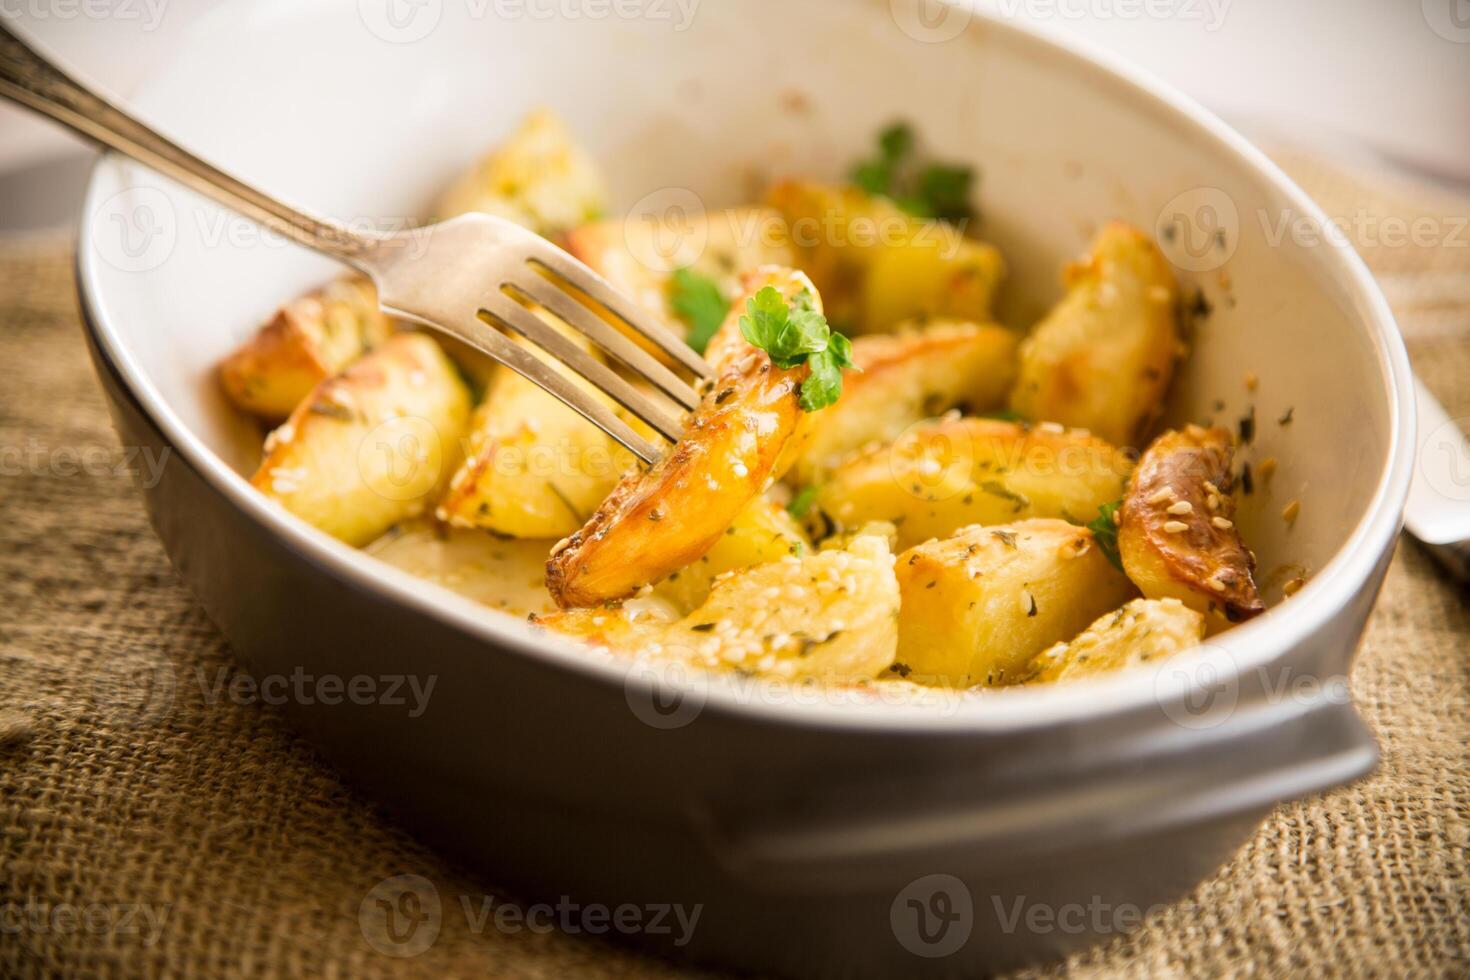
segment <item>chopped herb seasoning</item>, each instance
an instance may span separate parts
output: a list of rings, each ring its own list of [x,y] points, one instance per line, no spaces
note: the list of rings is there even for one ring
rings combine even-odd
[[[897,674],[903,678],[907,678],[912,673],[912,668],[906,663],[896,661],[888,668],[890,672]]]
[[[1294,408],[1289,406],[1284,414],[1278,418],[1278,424],[1283,427],[1291,424],[1293,420]]]
[[[1252,404],[1247,414],[1238,421],[1238,427],[1239,437],[1242,444],[1249,444],[1253,441],[1256,430],[1256,417],[1255,408]]]
[[[1087,525],[1104,556],[1119,570],[1123,570],[1118,548],[1117,535],[1118,531],[1115,517],[1123,503],[1119,502],[1101,505],[1099,509],[1099,516]]]
[[[707,632],[711,631],[716,627],[716,623],[712,622],[708,622],[706,623],[696,624],[689,628],[696,632]]]

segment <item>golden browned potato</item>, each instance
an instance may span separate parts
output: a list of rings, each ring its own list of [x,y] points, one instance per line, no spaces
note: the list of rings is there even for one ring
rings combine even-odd
[[[1203,617],[1177,600],[1136,599],[1103,616],[1072,640],[1058,643],[1036,655],[1026,669],[1025,682],[1030,683],[1047,683],[1080,679],[1163,659],[1198,645],[1204,633]]]
[[[1119,500],[1132,463],[1128,455],[1092,435],[1048,424],[1030,426],[990,419],[946,418],[913,426],[898,442],[854,455],[831,472],[816,492],[815,503],[822,514],[842,527],[887,520],[898,526],[900,548],[910,546],[972,524],[1003,524],[1030,517],[1059,517],[1082,523],[1096,516],[1099,506]]]
[[[440,221],[471,211],[506,218],[549,238],[596,219],[604,212],[606,197],[605,184],[590,155],[577,143],[559,117],[544,109],[530,112],[507,142],[470,168],[442,195],[435,210]]]
[[[440,519],[458,527],[471,527],[520,538],[562,538],[580,528],[624,476],[638,469],[637,457],[561,401],[511,369],[501,367],[494,374],[488,393],[473,416],[465,463],[457,470],[435,512]],[[612,408],[612,401],[553,358],[527,343],[531,351],[577,386]]]
[[[364,546],[397,523],[423,513],[456,463],[470,410],[469,395],[454,366],[434,341],[421,334],[398,334],[340,374],[321,383],[266,441],[266,455],[251,483],[300,518],[350,544]]]
[[[841,400],[818,415],[807,447],[792,473],[798,484],[813,484],[855,450],[872,443],[890,443],[915,423],[958,407],[976,414],[1000,407],[1014,380],[1017,342],[1014,333],[997,325],[948,320],[912,321],[895,334],[860,337],[853,344],[853,361],[860,372],[847,376]]]
[[[1088,261],[1068,267],[1066,294],[1021,346],[1021,372],[1010,401],[1013,409],[1025,417],[1085,428],[1119,446],[1140,446],[1159,413],[1180,348],[1176,318],[1178,287],[1170,267],[1154,242],[1140,230],[1115,221],[1104,227],[1094,241]]]
[[[1140,459],[1121,509],[1118,545],[1124,569],[1148,598],[1176,598],[1206,616],[1206,626],[1210,633],[1263,612],[1264,606],[1252,577],[1254,561],[1233,523],[1234,501],[1230,493],[1233,443],[1227,430],[1190,425],[1181,431],[1168,431],[1153,442]]]
[[[672,281],[677,270],[686,268],[713,281],[728,302],[733,302],[743,292],[743,274],[765,265],[793,266],[794,258],[780,215],[769,208],[749,207],[667,217],[663,222],[632,217],[582,226],[567,233],[566,249],[646,309],[677,335],[684,336],[689,328],[673,306]]]
[[[785,180],[771,188],[766,202],[784,216],[799,268],[808,273],[826,300],[829,320],[845,332],[866,333],[890,330],[901,322],[917,316],[945,317],[982,322],[991,319],[991,301],[1006,273],[1004,259],[994,246],[965,238],[955,225],[909,216],[886,197],[870,195],[856,187]]]
[[[1060,520],[1034,519],[996,527],[968,526],[947,539],[929,541],[900,554],[896,567],[902,597],[897,660],[898,673],[911,681],[957,687],[1006,685],[1020,680],[1031,657],[1053,644],[1073,637],[1105,611],[1114,609],[1133,594],[1133,587],[1097,548],[1090,531]]]
[[[846,549],[825,551],[799,558],[790,554],[776,561],[736,571],[718,578],[706,602],[676,623],[665,625],[656,613],[630,610],[627,606],[570,610],[532,618],[536,624],[623,652],[672,659],[711,670],[730,670],[788,681],[815,679],[848,683],[872,679],[889,669],[895,653],[899,596],[892,554],[881,535],[857,536]]]
[[[951,318],[982,322],[991,319],[994,298],[1008,271],[1000,251],[988,243],[958,237],[952,226],[933,221],[918,223],[913,234],[906,240],[881,249],[872,262],[863,290],[863,330],[884,332],[913,317]]]
[[[787,445],[807,424],[798,402],[799,388],[809,371],[805,362],[792,369],[777,369],[767,354],[744,341],[737,323],[746,306],[743,299],[736,304],[706,352],[716,377],[705,398],[692,416],[683,438],[650,470],[626,476],[583,528],[558,544],[547,564],[547,586],[560,607],[585,606],[623,597],[690,564],[708,552],[746,506],[778,478]],[[790,301],[806,290],[819,310],[821,305],[806,276],[788,269],[767,267],[748,277],[746,296],[752,297],[765,286],[774,286]]]
[[[783,507],[764,497],[757,497],[749,503],[708,552],[689,565],[671,573],[654,588],[653,595],[667,600],[678,610],[687,611],[698,606],[708,598],[712,584],[718,576],[731,571],[768,563],[790,555],[802,557],[811,547],[802,528]]]
[[[251,339],[221,363],[218,374],[227,397],[240,409],[273,424],[286,418],[318,384],[388,338],[393,329],[390,318],[380,310],[374,286],[362,277],[338,280],[284,305]]]

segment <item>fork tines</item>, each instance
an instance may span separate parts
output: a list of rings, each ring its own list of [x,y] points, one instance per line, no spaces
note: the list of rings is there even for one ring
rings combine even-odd
[[[713,373],[703,358],[615,290],[593,271],[546,241],[537,238],[519,272],[507,278],[478,314],[487,322],[519,334],[597,388],[672,443],[683,433],[682,411],[695,409],[700,399],[697,390],[636,341],[604,318],[604,311],[699,380]],[[663,454],[660,447],[642,438],[589,391],[540,358],[497,334],[503,343],[486,352],[550,392],[651,465]],[[676,404],[676,411],[644,393],[535,312],[538,307],[552,314]]]

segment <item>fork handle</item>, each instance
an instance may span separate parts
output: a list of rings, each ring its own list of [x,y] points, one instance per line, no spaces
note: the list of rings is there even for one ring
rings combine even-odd
[[[362,256],[373,247],[375,241],[329,219],[317,217],[288,205],[236,179],[173,143],[68,75],[15,34],[6,23],[0,21],[0,94],[64,125],[90,141],[123,154],[159,172],[290,239],[362,268]]]

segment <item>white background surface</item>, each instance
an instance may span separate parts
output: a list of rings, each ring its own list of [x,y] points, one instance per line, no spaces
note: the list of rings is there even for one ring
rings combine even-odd
[[[973,0],[977,5],[1009,19],[1082,36],[1163,76],[1250,132],[1284,133],[1328,145],[1350,139],[1428,173],[1470,182],[1470,0]],[[250,0],[0,0],[0,14],[83,76],[111,93],[125,96],[160,55],[179,43],[190,21],[218,5]],[[10,106],[0,106],[0,175],[76,150],[78,143]],[[520,0],[547,11],[592,0]],[[398,4],[464,4],[472,0],[392,0]],[[731,3],[739,0],[692,0],[698,4]]]

